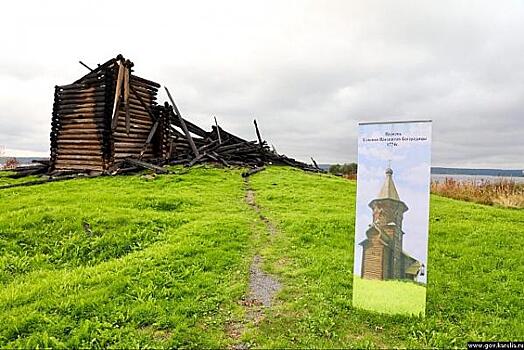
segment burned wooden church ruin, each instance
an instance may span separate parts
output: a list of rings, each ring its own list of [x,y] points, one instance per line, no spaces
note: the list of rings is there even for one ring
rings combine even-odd
[[[72,84],[55,87],[52,123],[50,170],[77,170],[108,171],[129,157],[140,157],[144,159],[167,157],[170,138],[168,124],[161,110],[157,107],[156,98],[160,85],[132,74],[133,63],[119,56],[101,65]]]
[[[359,243],[363,248],[361,271],[362,278],[383,280],[392,279],[403,279],[416,280],[417,277],[424,274],[424,265],[412,257],[403,250],[403,237],[406,233],[402,230],[403,216],[408,209],[407,205],[401,201],[392,177],[393,173],[393,169],[389,168],[386,171],[386,179],[376,199],[372,200],[369,205],[373,213],[373,220],[366,232],[366,239]]]
[[[223,130],[216,121],[209,132],[183,118],[167,88],[165,88],[171,103],[157,104],[157,96],[160,85],[155,82],[142,78],[134,74],[132,62],[120,55],[93,69],[85,75],[71,84],[55,87],[52,121],[50,162],[46,171],[54,174],[58,173],[85,172],[108,174],[115,174],[140,169],[144,167],[161,172],[161,166],[168,164],[182,164],[190,166],[204,162],[220,163],[224,166],[231,166],[235,165],[257,167],[267,164],[277,164],[288,165],[311,171],[321,171],[316,164],[309,165],[284,156],[269,148],[267,142],[263,141],[255,120],[256,141],[248,141]]]

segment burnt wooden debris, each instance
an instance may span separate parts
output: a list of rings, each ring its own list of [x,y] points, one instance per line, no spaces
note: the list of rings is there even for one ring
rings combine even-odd
[[[211,131],[206,131],[185,120],[179,115],[175,118],[176,113],[170,105],[164,105],[172,117],[173,137],[173,152],[170,156],[169,164],[184,164],[190,166],[201,163],[211,162],[221,164],[225,166],[239,166],[260,167],[271,164],[280,165],[287,165],[310,171],[320,171],[316,167],[279,154],[269,148],[266,141],[262,141],[259,131],[257,132],[259,141],[248,141],[230,133],[223,129],[215,122]],[[189,133],[195,136],[187,135],[176,130],[177,127],[183,127],[181,121],[184,121],[188,125]],[[195,146],[197,152],[193,151],[192,142]]]
[[[168,127],[163,115],[157,108],[156,102],[159,84],[137,76],[133,74],[133,63],[120,55],[95,68],[72,84],[55,87],[51,137],[50,171],[68,170],[102,172],[112,172],[121,167],[128,157],[134,157],[146,160],[161,158],[167,159],[170,139],[170,133],[166,134]]]
[[[56,176],[69,176],[80,173],[89,175],[122,174],[147,169],[160,173],[168,172],[163,165],[179,165],[191,166],[204,163],[214,163],[228,167],[235,166],[250,167],[257,171],[269,164],[286,165],[309,171],[322,172],[316,164],[310,165],[277,153],[274,146],[271,150],[262,138],[256,119],[253,124],[257,141],[248,141],[223,129],[215,118],[208,132],[183,117],[169,90],[165,88],[169,101],[162,105],[157,103],[159,84],[135,75],[132,62],[120,55],[93,69],[81,61],[79,62],[90,71],[72,84],[55,86],[50,139],[50,161],[14,169],[14,176],[45,174]]]
[[[254,167],[242,173],[241,176],[244,178],[246,178],[257,173],[266,169],[265,167]]]

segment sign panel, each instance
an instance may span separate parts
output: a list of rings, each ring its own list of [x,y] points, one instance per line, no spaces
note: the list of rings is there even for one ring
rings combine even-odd
[[[400,314],[425,314],[427,271],[427,259],[431,149],[431,121],[414,121],[413,122],[359,123],[357,188],[354,266],[353,301],[354,306],[383,313]]]

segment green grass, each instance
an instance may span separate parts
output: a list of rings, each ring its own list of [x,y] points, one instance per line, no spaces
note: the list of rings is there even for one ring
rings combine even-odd
[[[254,214],[246,210],[240,172],[198,168],[185,175],[170,175],[147,180],[139,176],[77,180],[0,191],[0,272],[2,287],[0,291],[0,344],[4,347],[116,347],[120,348],[165,346],[208,347],[226,346],[228,340],[223,330],[225,322],[240,308],[236,303],[245,291],[248,264],[251,259],[248,246]],[[83,228],[83,222],[89,222],[92,233],[86,233]]]
[[[518,251],[524,244],[524,210],[498,208],[448,199],[436,196],[431,196],[427,299],[426,318],[373,313],[353,308],[352,301],[354,222],[356,182],[323,175],[308,174],[292,169],[271,168],[254,176],[251,184],[257,191],[257,200],[266,216],[278,225],[282,233],[264,250],[269,268],[280,277],[286,287],[279,295],[281,302],[264,324],[253,330],[250,336],[261,347],[332,347],[336,348],[395,347],[419,348],[423,347],[464,348],[467,342],[474,340],[524,339],[524,299],[522,295],[524,283],[524,255]]]
[[[394,280],[388,281],[363,279],[354,275],[353,284],[353,306],[360,308],[384,313],[395,314],[424,315],[426,299],[426,291],[424,286],[411,281],[398,281]]]
[[[76,180],[0,190],[0,323],[0,347],[103,347],[122,348],[155,347],[223,348],[242,342],[257,347],[333,348],[400,347],[463,347],[471,340],[516,340],[524,338],[524,255],[519,252],[524,243],[524,211],[491,207],[431,196],[431,209],[426,318],[382,314],[362,310],[352,305],[355,183],[326,175],[308,174],[294,169],[273,167],[252,177],[251,183],[262,211],[279,229],[278,235],[268,235],[257,214],[244,202],[245,187],[239,171],[199,167],[187,171],[174,167],[175,173],[149,180],[139,175]],[[276,275],[283,286],[274,305],[257,325],[246,321],[246,313],[240,301],[248,289],[249,265],[255,251],[263,255],[265,269]],[[233,339],[227,330],[231,323],[244,323],[241,339]],[[84,222],[90,223],[90,232],[83,229]]]

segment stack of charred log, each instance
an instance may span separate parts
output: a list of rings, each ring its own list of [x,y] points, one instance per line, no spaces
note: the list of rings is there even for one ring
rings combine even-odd
[[[61,176],[66,178],[81,174],[85,176],[112,175],[133,172],[146,168],[159,173],[168,172],[164,166],[177,164],[189,167],[204,163],[214,163],[229,167],[233,166],[250,167],[246,174],[250,174],[267,165],[287,165],[308,171],[323,172],[312,158],[313,166],[277,153],[276,149],[262,139],[256,120],[253,124],[258,140],[248,141],[221,128],[215,119],[209,132],[183,118],[168,89],[165,89],[170,101],[161,106],[156,103],[156,95],[159,84],[133,75],[131,68],[134,64],[120,55],[93,69],[80,62],[90,70],[88,74],[71,84],[56,87],[51,136],[51,156],[49,160],[11,169],[15,173],[9,176],[15,178],[32,175],[47,175],[50,180]]]
[[[307,164],[278,153],[275,148],[270,148],[267,142],[262,139],[256,120],[254,120],[254,126],[257,136],[257,141],[249,141],[239,137],[221,128],[216,121],[209,132],[203,129],[182,117],[176,106],[172,100],[173,105],[157,106],[164,118],[169,120],[169,127],[172,135],[169,152],[170,157],[144,160],[139,156],[126,158],[116,164],[111,170],[105,173],[112,175],[135,172],[144,169],[149,169],[159,173],[168,173],[164,165],[183,165],[189,167],[199,164],[208,163],[220,164],[226,167],[238,166],[252,168],[243,174],[249,175],[267,165],[285,165],[301,169],[306,171],[323,172],[312,158],[313,165]],[[82,172],[71,170],[55,170],[49,173],[50,165],[49,160],[35,160],[32,165],[18,166],[9,170],[14,173],[8,176],[14,179],[34,175],[71,176]],[[85,175],[94,175],[86,168]]]
[[[168,159],[162,158],[143,160],[141,156],[125,158],[106,174],[111,175],[136,172],[147,168],[157,173],[168,173],[164,165],[183,165],[189,167],[199,164],[208,163],[220,164],[226,167],[238,166],[251,168],[242,174],[248,176],[261,170],[267,165],[285,165],[301,169],[306,171],[323,172],[312,157],[313,166],[277,153],[276,149],[269,147],[266,141],[262,140],[256,120],[253,121],[258,140],[254,141],[248,141],[230,133],[220,127],[216,120],[210,131],[206,131],[182,117],[172,100],[174,108],[167,103],[163,106],[158,106],[165,118],[169,120],[172,137],[169,153],[171,155]],[[61,179],[69,179],[78,176],[89,176],[98,175],[87,170],[84,172],[69,170],[54,171],[50,172],[50,160],[36,160],[30,165],[23,165],[8,170],[13,173],[8,177],[17,178],[34,175],[52,175],[43,179],[33,181],[27,184],[45,182]]]
[[[248,176],[261,170],[267,165],[285,165],[301,169],[306,171],[323,172],[312,157],[313,166],[278,153],[274,147],[270,148],[267,142],[262,139],[256,120],[254,120],[254,127],[257,137],[257,141],[249,141],[239,137],[221,128],[216,121],[209,132],[203,129],[182,117],[171,96],[168,92],[172,105],[167,103],[163,106],[157,106],[156,111],[163,120],[168,123],[172,135],[169,147],[169,157],[143,160],[141,155],[126,158],[119,162],[109,171],[104,174],[112,175],[137,172],[146,168],[157,173],[168,173],[164,165],[183,165],[189,167],[199,164],[208,163],[220,164],[226,167],[238,166],[251,168],[242,174]],[[88,176],[101,175],[87,169],[83,172],[76,170],[56,170],[50,171],[50,160],[36,160],[30,165],[25,165],[7,169],[13,173],[8,177],[17,178],[34,175],[51,175],[27,183],[4,186],[11,187],[34,184],[63,179],[70,179],[80,176]]]

